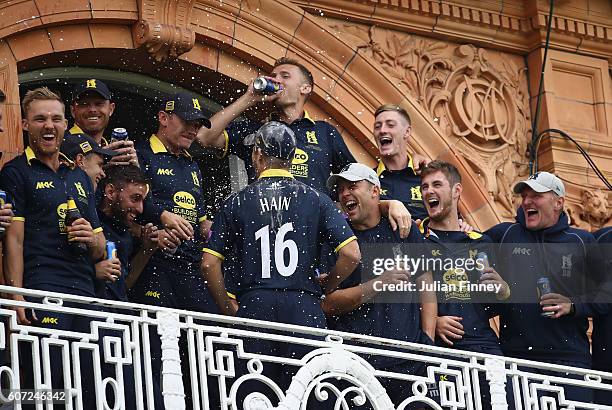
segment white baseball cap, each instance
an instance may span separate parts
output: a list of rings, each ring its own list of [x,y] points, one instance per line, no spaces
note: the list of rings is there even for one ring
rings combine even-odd
[[[529,177],[527,180],[519,182],[514,186],[513,191],[516,193],[521,193],[527,185],[536,192],[541,193],[552,191],[553,192],[560,197],[565,197],[565,188],[563,182],[554,174],[547,172],[537,172]]]
[[[343,168],[340,173],[331,175],[327,181],[327,186],[330,191],[338,184],[338,180],[342,179],[353,182],[365,180],[380,188],[380,181],[374,170],[365,165],[358,163],[351,163]]]

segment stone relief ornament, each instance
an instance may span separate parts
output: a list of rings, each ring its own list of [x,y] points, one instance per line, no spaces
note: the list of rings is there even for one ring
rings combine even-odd
[[[525,64],[520,57],[466,45],[443,42],[372,26],[362,26],[338,24],[331,26],[355,44],[360,53],[377,63],[423,106],[445,135],[451,146],[463,155],[466,161],[483,182],[500,215],[505,218],[512,218],[515,208],[512,186],[527,175],[527,146],[531,136],[530,114]]]

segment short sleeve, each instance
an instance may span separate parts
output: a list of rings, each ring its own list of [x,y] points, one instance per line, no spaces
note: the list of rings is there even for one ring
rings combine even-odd
[[[25,217],[26,207],[26,186],[23,176],[16,167],[10,165],[4,167],[0,176],[0,184],[7,194],[7,201],[11,203],[13,207],[14,219],[23,221]]]
[[[345,245],[356,239],[356,238],[351,229],[339,210],[331,200],[330,198],[325,195],[319,195],[320,201],[320,227],[319,231],[320,237],[332,247],[337,254]]]
[[[87,209],[83,212],[83,216],[90,224],[95,233],[102,232],[101,222],[100,222],[96,207],[96,196],[94,191],[93,184],[91,180],[83,170],[82,173],[83,180],[87,187],[88,197],[87,196],[88,202]]]
[[[347,146],[342,137],[335,127],[329,125],[330,129],[330,136],[332,148],[332,172],[337,173],[348,164],[356,162],[355,158],[353,156],[350,152]]]
[[[203,252],[211,254],[223,260],[232,252],[234,244],[231,217],[231,197],[224,205],[220,211],[215,216],[213,224],[211,229],[212,233],[210,238]]]
[[[244,138],[248,135],[257,131],[262,124],[253,120],[246,119],[239,121],[233,121],[224,131],[225,145],[224,156],[229,153],[237,156],[246,162],[250,160],[251,149],[243,144]]]

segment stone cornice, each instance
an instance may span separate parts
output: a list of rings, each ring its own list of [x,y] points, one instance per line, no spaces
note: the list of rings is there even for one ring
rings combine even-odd
[[[423,35],[443,37],[449,40],[474,43],[523,54],[531,51],[544,43],[548,17],[548,10],[540,9],[535,5],[493,8],[487,9],[457,2],[433,0],[365,0],[359,1],[325,0],[308,1],[294,0],[294,3],[317,15],[342,18]],[[612,25],[605,23],[605,15],[587,20],[583,18],[563,15],[564,9],[557,9],[553,16],[551,40],[552,46],[559,49],[581,53],[607,59],[612,66]]]

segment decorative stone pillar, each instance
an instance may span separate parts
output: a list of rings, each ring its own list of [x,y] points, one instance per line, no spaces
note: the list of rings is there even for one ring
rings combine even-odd
[[[486,377],[489,382],[492,410],[507,410],[508,406],[506,398],[506,392],[505,388],[506,382],[506,372],[504,360],[496,358],[485,359]]]
[[[157,315],[157,330],[161,340],[162,360],[162,394],[164,398],[165,408],[171,409],[181,410],[185,409],[185,398],[180,359],[178,340],[180,335],[179,318],[178,314],[167,312],[159,312]]]
[[[21,119],[18,77],[16,61],[8,45],[4,40],[0,40],[0,89],[6,94],[6,101],[3,113],[3,122],[4,132],[0,133],[0,150],[2,154],[0,161],[2,165],[16,156],[24,150],[21,128]]]

